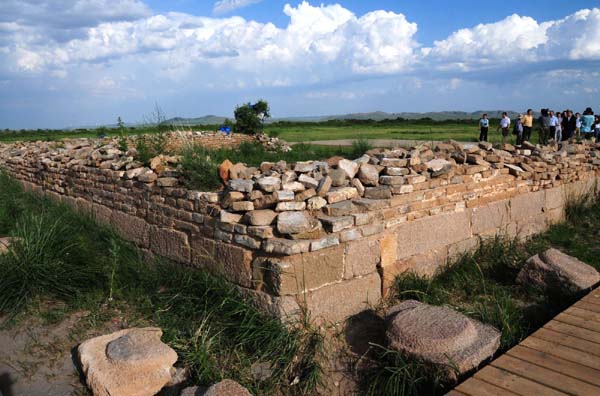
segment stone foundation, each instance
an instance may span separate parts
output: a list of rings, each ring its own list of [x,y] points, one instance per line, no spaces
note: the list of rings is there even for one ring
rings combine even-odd
[[[297,315],[305,306],[314,318],[339,321],[378,303],[392,284],[395,276],[409,270],[429,277],[450,260],[477,247],[481,239],[498,234],[526,237],[544,230],[551,224],[563,219],[566,201],[591,190],[597,191],[600,172],[599,147],[577,146],[569,152],[514,152],[500,162],[490,163],[478,158],[455,162],[455,154],[444,148],[420,149],[403,159],[386,152],[348,163],[330,162],[328,171],[324,172],[326,162],[295,164],[293,172],[298,183],[273,189],[272,185],[257,188],[261,180],[272,175],[273,164],[246,172],[245,176],[232,180],[225,192],[201,192],[184,189],[175,167],[165,166],[159,171],[139,170],[121,162],[124,154],[96,143],[77,140],[53,147],[51,143],[0,145],[0,165],[22,183],[25,189],[46,195],[96,219],[99,223],[112,225],[124,237],[142,248],[186,265],[207,269],[224,277],[270,312],[277,315]],[[287,212],[288,206],[307,217],[311,231],[286,235],[278,225],[252,225],[245,214],[255,211],[260,201],[277,214]],[[321,209],[304,211],[305,203],[316,197],[323,180],[341,169],[357,168],[377,162],[374,179],[350,169],[343,178],[345,185],[334,186],[324,197],[325,204]],[[448,159],[443,171],[423,164],[434,157]],[[494,161],[496,154],[492,149],[478,148],[464,157],[483,155]],[[239,197],[234,202],[248,202],[234,210],[231,201],[234,191]],[[374,190],[364,190],[360,178],[373,185]],[[388,194],[377,198],[365,198],[370,192]],[[403,173],[402,180],[390,179],[395,172]],[[386,183],[398,183],[388,189]]]

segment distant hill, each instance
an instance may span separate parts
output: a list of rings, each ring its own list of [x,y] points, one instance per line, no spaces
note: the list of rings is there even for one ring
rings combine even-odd
[[[413,112],[409,112],[389,113],[380,111],[363,113],[353,113],[337,115],[309,116],[287,117],[277,117],[268,119],[266,122],[271,123],[282,121],[299,122],[322,122],[332,120],[372,120],[377,121],[400,118],[407,119],[416,119],[429,118],[436,121],[468,119],[479,119],[483,113],[487,113],[489,118],[501,118],[502,110],[482,110],[473,112],[454,111],[432,112],[421,113]],[[165,123],[184,126],[203,125],[216,125],[224,123],[226,119],[234,120],[231,118],[211,115],[194,118],[188,118],[176,117],[165,121]],[[515,118],[518,113],[513,111],[507,111],[510,118]]]

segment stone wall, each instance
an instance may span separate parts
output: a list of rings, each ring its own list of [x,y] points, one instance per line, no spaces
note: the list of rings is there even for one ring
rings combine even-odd
[[[184,264],[209,270],[223,276],[273,314],[290,315],[299,313],[304,305],[316,316],[335,322],[377,303],[387,291],[397,274],[408,270],[430,276],[451,258],[476,247],[480,239],[500,233],[525,237],[544,230],[548,225],[562,219],[567,199],[596,188],[600,170],[600,145],[565,145],[561,148],[527,146],[518,150],[508,145],[498,149],[485,145],[464,148],[456,143],[419,147],[412,150],[376,150],[354,161],[337,158],[319,162],[263,164],[258,168],[233,165],[225,172],[227,187],[221,192],[201,192],[184,189],[175,157],[158,157],[149,169],[135,162],[134,153],[122,153],[110,143],[86,140],[71,140],[60,144],[43,142],[0,145],[0,165],[22,182],[26,189],[45,194],[95,218],[98,222],[112,225],[125,237],[142,248]]]

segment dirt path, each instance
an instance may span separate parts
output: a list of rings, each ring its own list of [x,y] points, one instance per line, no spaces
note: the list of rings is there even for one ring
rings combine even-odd
[[[368,139],[369,143],[374,147],[411,147],[426,143],[442,143],[438,141],[406,140],[400,139]],[[294,145],[302,143],[308,143],[316,145],[329,146],[352,146],[353,143],[359,139],[342,139],[340,140],[322,140],[302,142],[289,142],[290,145]],[[467,142],[461,142],[465,148],[475,145],[477,143]]]
[[[119,325],[111,323],[101,329],[90,329],[88,314],[82,311],[71,315],[56,325],[44,323],[38,318],[31,318],[13,327],[0,330],[0,396],[78,396],[91,395],[81,381],[75,362],[77,361],[76,348],[80,342],[99,332],[115,331],[111,327]]]

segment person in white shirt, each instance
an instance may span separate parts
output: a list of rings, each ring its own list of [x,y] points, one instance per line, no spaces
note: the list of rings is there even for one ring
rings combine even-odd
[[[549,125],[550,133],[550,137],[555,139],[556,142],[556,135],[557,125],[559,125],[558,120],[558,119],[555,114],[554,111],[550,110],[549,113],[550,118]]]
[[[555,131],[555,141],[559,144],[562,140],[562,130],[563,114],[560,112],[556,113],[557,123]]]
[[[509,135],[509,130],[511,123],[511,121],[507,114],[507,112],[503,112],[502,115],[499,126],[498,126],[497,130],[501,129],[502,133],[502,139],[503,143],[506,143],[506,141]]]

